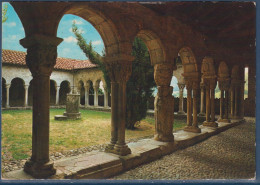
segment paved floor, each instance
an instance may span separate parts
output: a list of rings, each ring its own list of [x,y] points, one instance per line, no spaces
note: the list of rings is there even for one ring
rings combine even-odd
[[[249,179],[255,177],[255,121],[247,120],[247,122],[235,127],[210,138],[205,141],[185,149],[177,151],[158,160],[145,165],[143,165],[134,169],[112,178],[113,179],[166,179],[170,180],[183,179]]]

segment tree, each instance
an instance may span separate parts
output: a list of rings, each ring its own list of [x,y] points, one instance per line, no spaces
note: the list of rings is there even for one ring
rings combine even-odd
[[[150,63],[150,59],[148,50],[142,40],[138,38],[135,38],[133,45],[132,55],[135,56],[135,60],[133,62],[132,69],[132,73],[130,78],[127,84],[126,90],[127,94],[126,121],[126,128],[131,129],[135,129],[135,124],[145,118],[147,112],[148,106],[148,102],[151,97],[153,92],[153,88],[156,86],[154,81],[153,74],[153,68]],[[83,37],[81,32],[78,29],[74,22],[72,26],[72,30],[77,39],[77,43],[81,49],[89,59],[93,63],[98,65],[99,69],[103,72],[105,80],[110,93],[110,79],[108,73],[102,60],[102,56],[95,52],[90,41],[89,44]]]
[[[8,5],[6,4],[5,3],[2,9],[2,23],[6,22],[7,18],[6,14],[7,12]]]

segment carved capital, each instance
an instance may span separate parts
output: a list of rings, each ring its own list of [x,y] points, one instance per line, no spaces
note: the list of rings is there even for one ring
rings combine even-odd
[[[11,84],[6,84],[5,86],[8,90],[10,88]]]
[[[20,40],[20,44],[24,47],[27,48],[26,63],[30,70],[33,76],[43,75],[44,76],[50,76],[55,64],[56,64],[57,52],[57,47],[58,45],[63,39],[55,37],[51,37],[43,35],[33,35],[31,36]]]
[[[118,82],[116,83],[124,82],[126,83],[129,79],[131,75],[132,69],[132,63],[131,61],[125,62],[113,61],[115,62],[104,63],[106,64],[106,68],[109,74],[110,78],[112,82]]]
[[[184,87],[185,89],[185,84],[178,83],[179,90],[183,91]]]
[[[168,64],[168,63],[166,64],[155,64],[154,69],[154,78],[157,85],[158,86],[169,86],[172,78],[173,70],[173,64]]]

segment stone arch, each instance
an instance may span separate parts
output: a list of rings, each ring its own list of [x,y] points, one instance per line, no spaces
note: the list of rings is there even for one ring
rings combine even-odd
[[[181,60],[183,67],[184,74],[187,75],[191,74],[198,73],[198,67],[196,59],[192,50],[190,50],[192,49],[188,47],[184,47],[182,48],[181,48],[178,54]]]
[[[93,106],[94,104],[94,94],[93,81],[89,79],[89,81],[88,79],[86,83],[89,87],[89,105]]]
[[[18,79],[17,77],[12,79],[9,94],[10,92],[9,96],[9,100],[11,108],[12,107],[20,106],[24,106],[25,96],[25,89],[24,87],[25,83],[23,79],[19,78]]]
[[[78,3],[72,5],[65,10],[64,15],[67,14],[72,14],[80,17],[92,24],[95,29],[97,30],[101,37],[104,43],[105,48],[105,52],[107,56],[112,56],[112,55],[120,53],[119,40],[118,32],[114,23],[101,12],[97,10],[92,8],[88,5],[84,3]]]
[[[6,90],[7,92],[6,87],[6,83],[7,85],[5,78],[2,77],[2,107],[6,107],[7,94],[5,93],[7,93]]]
[[[78,83],[78,89],[80,96],[80,103],[81,105],[85,105],[85,90],[84,83],[81,79]]]
[[[66,97],[69,92],[70,94],[71,89],[70,86],[70,82],[66,80],[64,81],[62,81],[60,85],[59,96],[59,105],[65,105],[66,103]]]
[[[57,85],[56,81],[51,79],[50,82],[50,105],[55,105],[56,103],[56,97],[57,89]]]
[[[161,63],[164,63],[166,60],[166,55],[164,47],[160,39],[156,34],[149,30],[142,30],[137,34],[137,38],[138,37],[143,40],[143,41],[146,45],[148,49],[150,56],[151,64],[153,65]]]
[[[218,70],[218,77],[221,78],[229,78],[229,69],[227,65],[223,60],[222,62],[220,62]]]

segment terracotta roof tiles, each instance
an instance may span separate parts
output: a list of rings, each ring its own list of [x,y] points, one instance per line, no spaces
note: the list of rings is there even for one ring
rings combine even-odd
[[[56,64],[54,67],[56,69],[70,70],[75,69],[80,69],[93,68],[98,66],[92,63],[88,60],[81,60],[66,58],[57,57]],[[17,51],[11,50],[7,50],[3,49],[2,52],[2,63],[14,64],[19,65],[26,65],[25,56],[26,58],[26,52]]]

